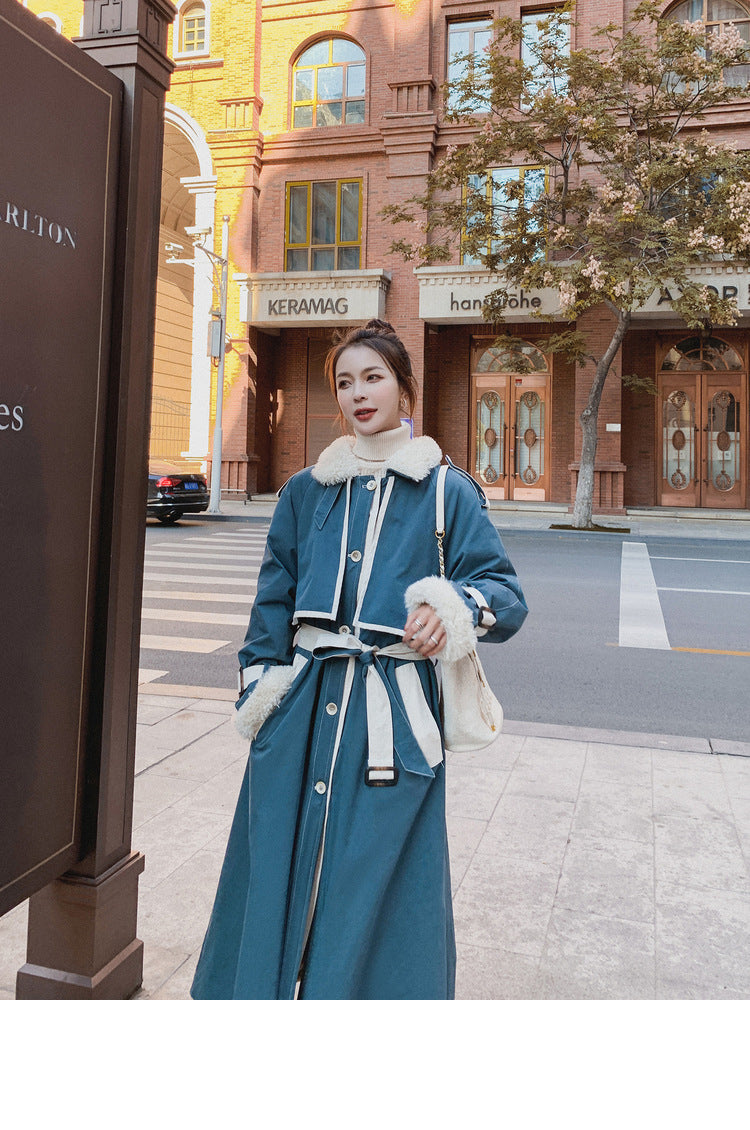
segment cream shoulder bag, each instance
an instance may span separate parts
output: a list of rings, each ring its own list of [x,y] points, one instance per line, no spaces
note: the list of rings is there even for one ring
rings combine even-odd
[[[503,721],[502,707],[490,688],[475,648],[467,655],[453,662],[438,661],[441,684],[443,735],[446,749],[456,752],[476,751],[487,747],[499,736]],[[445,578],[445,568],[443,544],[445,537],[445,479],[448,467],[444,464],[439,467],[436,491],[436,516],[435,535],[437,540],[441,577]]]

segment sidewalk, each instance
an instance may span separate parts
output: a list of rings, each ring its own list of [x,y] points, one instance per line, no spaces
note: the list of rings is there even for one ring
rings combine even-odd
[[[738,743],[712,751],[704,740],[587,731],[508,722],[497,744],[480,754],[449,755],[448,811],[458,952],[457,999],[749,999],[750,983],[750,746]],[[139,936],[145,943],[145,974],[140,999],[186,999],[211,906],[247,751],[233,726],[231,697],[180,697],[143,686],[140,698],[133,845],[147,857],[140,887]],[[0,999],[12,997],[16,971],[24,960],[26,908],[20,907],[0,920]]]
[[[635,537],[654,536],[725,540],[750,540],[750,510],[719,510],[659,507],[651,509],[628,509],[624,515],[594,515],[594,522],[615,531],[625,528]],[[491,520],[501,530],[549,530],[553,524],[565,524],[570,522],[571,516],[565,504],[547,503],[531,503],[491,500],[489,506]],[[271,520],[277,500],[275,494],[255,495],[250,501],[221,500],[221,513],[217,515],[205,513],[194,517],[199,520],[222,521]]]

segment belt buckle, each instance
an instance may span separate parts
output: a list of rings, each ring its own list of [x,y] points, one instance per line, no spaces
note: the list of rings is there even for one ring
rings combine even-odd
[[[399,777],[399,769],[394,765],[389,766],[368,766],[365,772],[365,784],[369,787],[392,787],[396,785]]]

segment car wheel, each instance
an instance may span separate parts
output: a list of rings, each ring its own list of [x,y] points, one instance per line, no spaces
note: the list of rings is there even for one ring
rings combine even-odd
[[[176,511],[171,511],[166,513],[157,515],[158,520],[161,524],[168,525],[175,524],[181,516],[180,512]]]

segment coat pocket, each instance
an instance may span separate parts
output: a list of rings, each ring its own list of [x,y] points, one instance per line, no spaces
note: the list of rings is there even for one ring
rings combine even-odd
[[[314,517],[315,526],[321,530],[329,516],[329,515],[341,492],[343,483],[336,486],[327,487],[324,494],[315,510]]]

